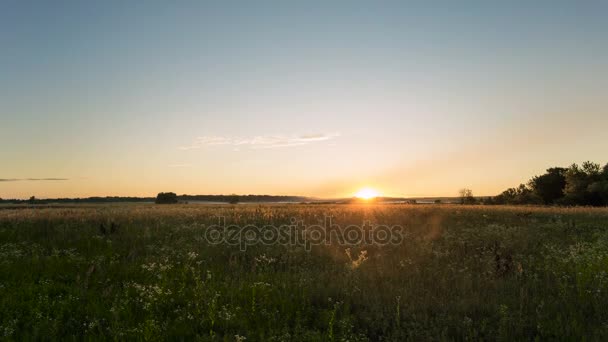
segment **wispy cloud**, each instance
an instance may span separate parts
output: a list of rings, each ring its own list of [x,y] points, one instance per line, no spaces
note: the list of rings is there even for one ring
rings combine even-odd
[[[64,178],[28,178],[25,180],[32,181],[65,181],[70,179]]]
[[[306,145],[318,142],[330,140],[339,137],[339,133],[323,133],[319,134],[295,135],[266,135],[250,137],[207,136],[197,137],[191,145],[179,147],[182,150],[187,150],[198,149],[210,146],[231,146],[236,148],[243,147],[247,147],[253,149],[263,149],[289,147]]]
[[[0,182],[6,182],[25,181],[66,181],[70,179],[64,178],[31,178],[15,179],[17,178],[4,179],[0,178]]]

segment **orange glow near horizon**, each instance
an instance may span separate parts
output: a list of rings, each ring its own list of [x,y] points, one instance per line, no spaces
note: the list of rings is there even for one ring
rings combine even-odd
[[[370,188],[361,188],[355,195],[355,197],[366,200],[368,200],[379,196],[379,192],[374,189]]]

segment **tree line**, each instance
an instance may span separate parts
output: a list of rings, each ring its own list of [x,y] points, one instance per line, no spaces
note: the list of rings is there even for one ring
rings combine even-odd
[[[71,203],[108,203],[131,202],[146,202],[167,203],[190,202],[188,201],[236,203],[240,202],[253,203],[276,202],[302,202],[310,200],[306,197],[298,196],[284,196],[262,195],[201,195],[177,195],[171,192],[165,192],[157,194],[157,197],[121,197],[117,196],[99,197],[77,198],[50,198],[42,199],[32,196],[28,199],[4,199],[0,198],[0,203],[5,204],[54,204],[58,203],[62,204]]]
[[[608,206],[608,163],[602,167],[599,163],[587,161],[579,165],[575,163],[567,167],[554,167],[547,169],[545,173],[534,177],[525,184],[521,184],[517,187],[508,189],[496,196],[482,200],[486,204],[530,204],[563,205]]]
[[[179,196],[172,192],[162,192],[157,195],[155,202],[157,204],[166,204],[187,203],[190,201],[211,202],[219,202],[232,204],[236,204],[240,202],[253,203],[276,202],[302,202],[307,200],[307,197],[297,196],[283,196],[261,195],[239,195],[235,194],[227,195],[183,195]]]
[[[73,203],[109,203],[132,202],[153,202],[155,197],[124,197],[116,196],[98,197],[76,198],[48,198],[42,199],[32,196],[28,199],[4,199],[0,198],[0,203],[7,204],[53,204],[60,203],[58,204]]]

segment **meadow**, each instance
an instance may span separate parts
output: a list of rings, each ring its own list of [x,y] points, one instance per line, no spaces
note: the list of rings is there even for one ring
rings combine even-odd
[[[0,340],[159,340],[174,339],[216,341],[389,341],[462,340],[608,340],[608,209],[492,206],[374,204],[329,205],[284,204],[280,205],[181,205],[123,204],[34,208],[17,206],[0,208]],[[204,232],[221,217],[231,225],[289,225],[294,218],[308,224],[322,224],[327,216],[342,227],[365,223],[404,226],[403,240],[399,244],[313,245],[309,252],[304,244],[252,244],[243,250],[237,245],[209,243]]]

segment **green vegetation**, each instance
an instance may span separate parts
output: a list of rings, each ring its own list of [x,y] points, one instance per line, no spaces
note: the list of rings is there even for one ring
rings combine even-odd
[[[182,338],[215,341],[273,341],[536,340],[606,340],[608,334],[608,209],[438,205],[243,205],[235,206],[187,205],[159,206],[142,204],[126,206],[77,206],[57,208],[7,208],[0,210],[0,338],[12,340],[54,339],[131,339],[158,340]],[[242,253],[237,246],[209,245],[204,238],[205,227],[217,223],[217,216],[225,216],[227,224],[246,225],[289,224],[294,217],[308,224],[321,224],[327,214],[343,227],[369,220],[373,223],[405,226],[407,235],[402,244],[379,246],[315,245],[309,253],[301,245],[254,245]]]
[[[511,188],[486,202],[490,204],[543,204],[576,205],[603,206],[608,205],[608,163],[602,168],[599,164],[587,161],[581,165],[573,164],[567,168],[556,167],[547,169],[545,174],[532,178],[527,184],[521,184],[516,188]]]

